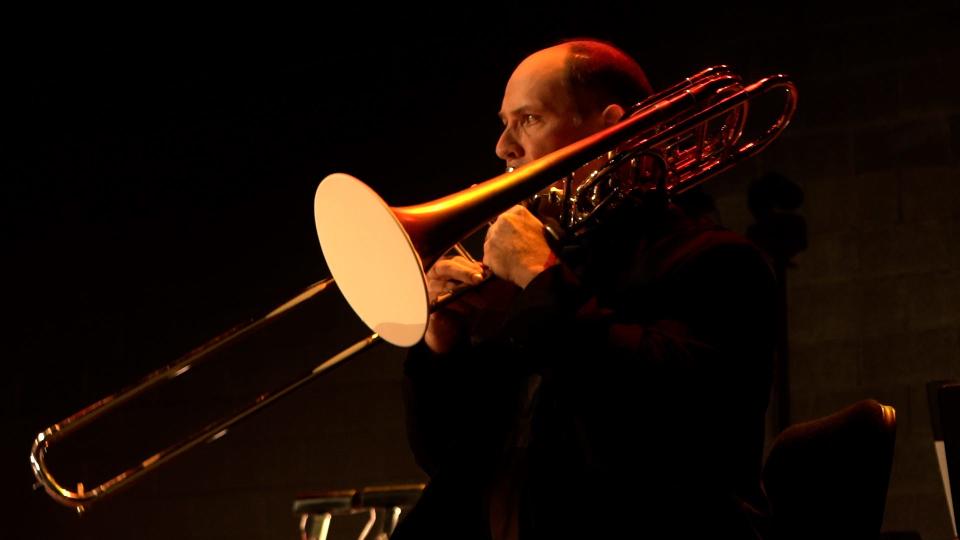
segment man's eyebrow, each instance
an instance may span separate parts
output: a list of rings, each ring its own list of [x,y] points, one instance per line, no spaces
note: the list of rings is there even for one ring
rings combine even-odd
[[[508,113],[504,113],[502,110],[497,113],[498,118],[503,120],[508,116],[513,116],[531,113],[534,109],[531,105],[524,105],[515,109],[514,109]]]

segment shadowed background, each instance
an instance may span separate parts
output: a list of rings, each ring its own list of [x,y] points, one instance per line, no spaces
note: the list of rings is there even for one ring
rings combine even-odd
[[[3,355],[7,372],[1,379],[3,538],[295,538],[291,498],[304,491],[423,479],[406,447],[399,387],[403,350],[386,346],[363,356],[96,508],[81,520],[31,488],[27,454],[35,432],[154,370],[223,331],[268,310],[327,275],[312,223],[312,193],[323,176],[340,170],[358,176],[395,206],[431,199],[498,174],[503,167],[494,155],[501,90],[514,65],[529,52],[562,38],[587,35],[611,40],[636,56],[657,88],[718,62],[730,65],[748,80],[780,71],[793,75],[801,92],[795,124],[763,154],[714,180],[705,189],[726,226],[743,233],[754,222],[746,203],[749,183],[767,173],[779,173],[804,190],[808,245],[788,272],[791,422],[822,416],[863,397],[873,397],[898,408],[898,440],[884,529],[919,531],[926,540],[950,536],[945,500],[934,458],[924,383],[960,376],[960,94],[957,2],[918,3],[867,11],[823,3],[790,9],[773,5],[724,7],[697,12],[609,3],[601,9],[560,3],[550,12],[492,2],[453,9],[324,12],[291,24],[190,23],[163,16],[108,25],[89,12],[55,22],[39,17],[10,18],[13,31],[4,39],[6,163],[1,197],[8,293]],[[231,359],[223,359],[205,400],[184,387],[152,408],[188,423],[203,417],[202,408],[230,407],[248,385],[268,379],[272,388],[366,331],[338,297]]]

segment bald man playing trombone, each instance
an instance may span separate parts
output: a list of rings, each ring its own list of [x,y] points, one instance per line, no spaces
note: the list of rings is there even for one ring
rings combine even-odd
[[[775,281],[764,257],[751,243],[700,216],[690,215],[660,193],[633,194],[590,231],[573,239],[544,233],[549,208],[519,204],[500,215],[487,231],[481,262],[460,256],[440,260],[426,272],[430,300],[458,286],[483,284],[431,314],[424,341],[412,348],[405,364],[405,396],[411,449],[430,481],[419,502],[393,535],[400,540],[430,538],[689,538],[761,538],[764,529],[764,501],[759,481],[765,412],[770,388],[774,339]],[[642,68],[624,52],[600,40],[574,40],[541,50],[522,60],[508,80],[499,113],[504,127],[495,151],[508,168],[518,168],[623,120],[632,106],[653,93]]]

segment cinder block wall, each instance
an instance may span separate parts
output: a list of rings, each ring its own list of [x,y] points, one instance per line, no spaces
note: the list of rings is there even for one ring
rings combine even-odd
[[[917,530],[925,540],[951,537],[947,506],[935,458],[925,384],[933,379],[960,378],[960,92],[960,45],[956,7],[937,9],[915,3],[879,14],[840,13],[824,19],[800,19],[781,34],[767,36],[770,49],[752,55],[751,69],[760,70],[769,63],[794,74],[800,87],[800,107],[794,125],[752,165],[758,173],[776,171],[801,186],[806,200],[800,212],[808,225],[808,249],[795,258],[795,267],[788,271],[791,421],[802,421],[825,415],[863,398],[874,398],[896,407],[898,426],[896,452],[883,530]],[[724,186],[711,187],[726,225],[743,232],[753,220],[746,208],[745,194],[750,175],[739,173]]]

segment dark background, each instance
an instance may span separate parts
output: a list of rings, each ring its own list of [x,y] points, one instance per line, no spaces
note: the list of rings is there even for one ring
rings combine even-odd
[[[748,80],[776,72],[791,73],[800,88],[800,106],[792,127],[761,156],[728,172],[707,187],[726,226],[743,233],[753,221],[745,205],[748,182],[767,172],[781,173],[803,189],[810,245],[788,274],[791,356],[790,421],[811,419],[868,396],[897,407],[898,445],[884,529],[918,531],[929,540],[950,536],[946,505],[935,462],[924,385],[929,380],[960,377],[960,94],[957,2],[907,2],[867,8],[829,4],[742,4],[713,8],[557,3],[549,9],[490,2],[451,8],[351,6],[278,19],[257,14],[88,13],[12,15],[3,53],[5,156],[2,207],[7,294],[0,401],[3,538],[294,538],[297,526],[289,504],[300,491],[423,479],[405,445],[398,380],[404,351],[387,346],[369,353],[305,389],[78,519],[31,487],[28,450],[36,432],[167,363],[218,333],[263,313],[327,274],[312,224],[312,193],[323,176],[341,170],[365,180],[393,206],[422,202],[493,176],[503,168],[492,152],[500,127],[496,114],[508,73],[526,54],[564,37],[593,36],[611,40],[637,57],[655,86],[664,86],[711,64],[730,64]],[[334,298],[242,353],[213,362],[205,391],[179,386],[142,409],[161,414],[156,432],[204,418],[205,411],[242,402],[256,382],[281,383],[365,332],[341,300]],[[124,444],[142,442],[146,435],[131,433]]]

